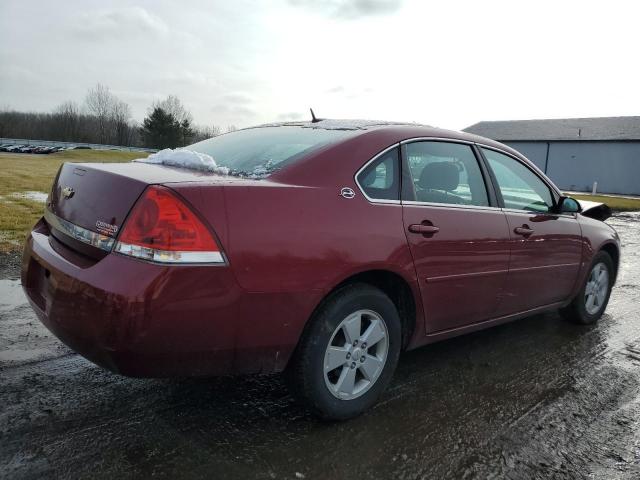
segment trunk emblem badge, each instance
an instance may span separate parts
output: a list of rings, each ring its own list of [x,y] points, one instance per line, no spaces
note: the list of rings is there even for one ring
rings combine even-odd
[[[343,197],[347,199],[351,199],[354,198],[355,194],[354,190],[348,187],[345,187],[341,189],[340,194]]]
[[[99,233],[108,236],[115,236],[115,235],[118,231],[118,226],[113,224],[110,224],[99,220],[97,221],[96,222],[96,228]]]
[[[74,189],[68,186],[62,189],[62,195],[66,198],[72,198],[75,193]]]

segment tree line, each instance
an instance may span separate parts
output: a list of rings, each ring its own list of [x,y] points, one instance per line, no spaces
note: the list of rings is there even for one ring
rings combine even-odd
[[[195,125],[191,114],[176,96],[172,95],[163,100],[154,102],[149,109],[143,123],[139,124],[132,119],[130,106],[115,95],[104,85],[98,84],[93,88],[89,89],[82,104],[71,101],[64,102],[49,113],[24,112],[7,109],[0,110],[0,137],[90,143],[125,146],[140,146],[159,149],[185,146],[221,134],[222,130],[218,125],[204,126]],[[236,130],[235,125],[227,126],[227,131]]]

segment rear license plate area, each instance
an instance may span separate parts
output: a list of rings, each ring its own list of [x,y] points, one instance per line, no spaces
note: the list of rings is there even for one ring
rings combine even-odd
[[[29,264],[26,282],[26,289],[31,299],[42,311],[46,311],[46,301],[49,283],[50,271],[45,268],[32,258]]]

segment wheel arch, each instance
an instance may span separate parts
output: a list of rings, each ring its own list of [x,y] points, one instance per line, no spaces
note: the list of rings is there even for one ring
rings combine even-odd
[[[308,326],[311,319],[327,299],[337,291],[349,285],[363,283],[371,285],[381,290],[389,297],[396,307],[398,311],[402,325],[402,350],[406,349],[415,331],[417,310],[416,300],[415,295],[408,281],[401,275],[390,270],[382,269],[371,269],[352,274],[342,280],[329,290],[314,309],[305,326],[305,331]]]
[[[614,285],[617,278],[618,273],[619,269],[620,255],[620,249],[616,244],[612,242],[608,242],[600,247],[599,251],[603,251],[607,253],[611,258],[613,262],[614,266]]]

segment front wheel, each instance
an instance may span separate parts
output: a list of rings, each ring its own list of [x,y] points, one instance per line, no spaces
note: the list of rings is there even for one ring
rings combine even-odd
[[[348,285],[334,293],[319,307],[302,339],[287,371],[292,390],[320,417],[329,420],[343,420],[356,416],[373,405],[390,381],[397,364],[401,345],[401,324],[395,304],[381,290],[366,284]]]
[[[567,319],[575,323],[582,324],[590,324],[594,323],[601,317],[605,310],[609,300],[613,284],[614,274],[614,267],[610,255],[602,251],[596,254],[592,262],[590,271],[582,288],[578,294],[569,306],[561,310],[562,315]]]

